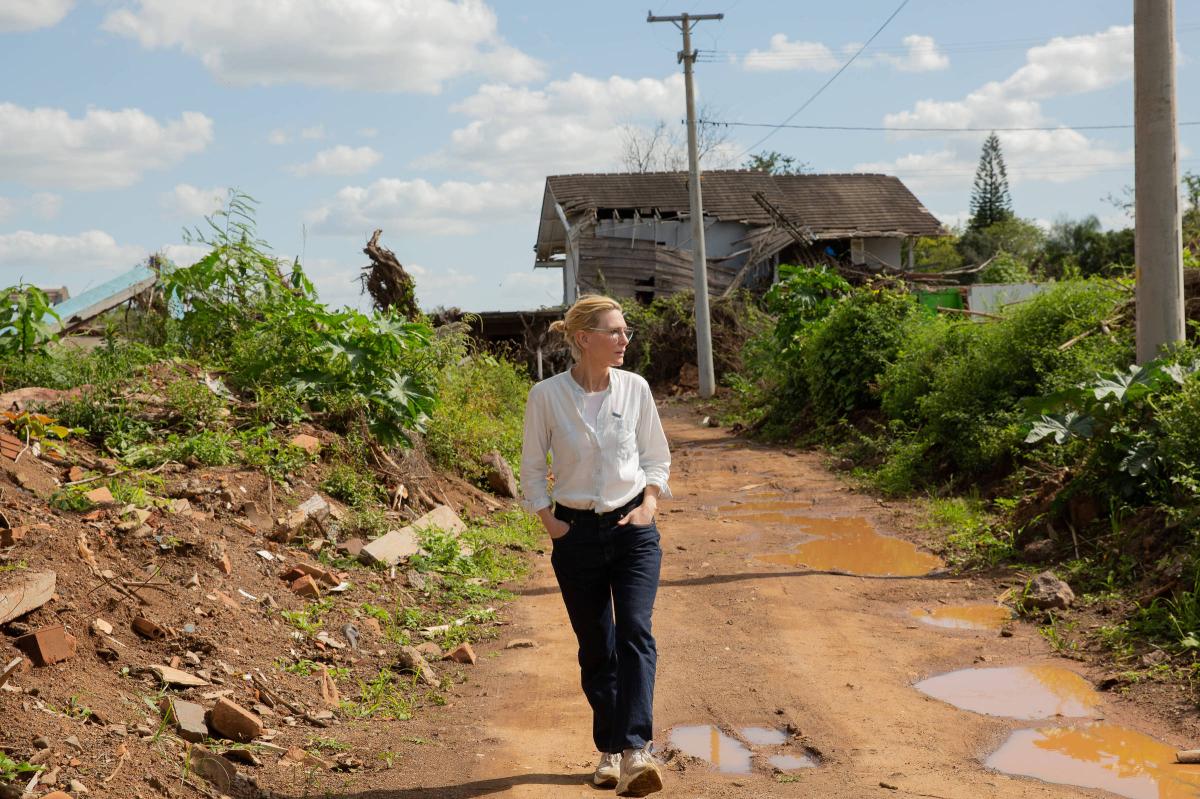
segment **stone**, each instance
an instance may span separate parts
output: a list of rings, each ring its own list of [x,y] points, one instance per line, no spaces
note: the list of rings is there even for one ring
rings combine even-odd
[[[73,796],[78,796],[91,793],[84,783],[76,779],[69,780],[68,787],[69,793]]]
[[[115,504],[115,500],[109,488],[102,486],[86,493],[85,496],[90,502],[96,505],[111,505]]]
[[[201,746],[193,745],[190,752],[190,767],[196,774],[215,786],[223,793],[229,793],[237,778],[237,770],[233,763],[226,758],[210,751]]]
[[[163,697],[159,703],[159,707],[166,721],[174,725],[180,737],[190,742],[197,743],[203,741],[209,734],[206,718],[206,711],[203,706],[173,697]]]
[[[164,685],[180,687],[201,687],[209,685],[207,681],[190,673],[164,665],[152,665],[148,667],[150,671],[156,674]]]
[[[1051,571],[1044,571],[1036,576],[1028,583],[1022,601],[1024,605],[1031,608],[1044,610],[1051,609],[1065,609],[1073,603],[1075,597],[1073,592],[1067,583],[1059,578]]]
[[[49,666],[72,658],[75,654],[77,645],[76,637],[66,632],[64,625],[54,625],[40,628],[16,639],[15,646],[27,656],[35,666]]]
[[[86,477],[86,471],[81,467],[77,465],[74,465],[69,468],[67,477],[70,482],[75,483],[84,480]]]
[[[464,664],[475,665],[478,660],[471,646],[468,642],[463,642],[450,652],[443,656],[443,660],[448,660]]]
[[[405,671],[416,674],[422,682],[431,687],[437,687],[440,683],[435,673],[418,650],[411,646],[402,646],[397,653],[397,663]]]
[[[320,589],[316,582],[311,575],[306,574],[294,580],[290,585],[291,590],[302,597],[311,598],[319,598],[321,594]]]
[[[281,757],[279,762],[282,765],[314,767],[325,769],[331,768],[331,763],[308,751],[298,746],[292,746]]]
[[[1023,547],[1021,551],[1023,558],[1035,562],[1042,562],[1050,559],[1053,555],[1056,548],[1055,542],[1049,539],[1039,539],[1030,542]]]
[[[299,434],[290,439],[289,443],[306,451],[310,456],[314,456],[318,454],[322,447],[321,441],[315,437],[307,434]]]
[[[340,553],[347,557],[354,558],[358,558],[366,543],[360,537],[354,537],[338,544],[337,549]]]
[[[538,644],[534,639],[513,639],[506,644],[506,649],[536,648]]]
[[[72,735],[64,739],[64,743],[77,752],[83,752],[83,747],[77,736]]]
[[[91,628],[94,635],[112,635],[114,629],[111,623],[101,618],[97,618],[92,621]]]
[[[55,572],[0,572],[0,624],[5,624],[42,606],[53,596],[56,586],[57,576]]]
[[[227,739],[241,743],[246,743],[262,735],[264,730],[263,723],[255,714],[226,698],[221,698],[208,714],[208,722],[212,729]]]
[[[493,450],[482,458],[481,462],[485,469],[485,476],[492,491],[499,496],[510,498],[516,498],[519,494],[516,478],[511,467],[498,450]]]
[[[438,660],[442,658],[444,653],[442,649],[437,643],[430,641],[417,645],[416,650],[427,660]]]
[[[382,563],[386,565],[395,565],[420,551],[420,546],[417,534],[421,531],[434,528],[456,535],[464,531],[466,526],[454,511],[445,505],[440,505],[406,527],[391,531],[364,546],[359,559],[369,563]]]
[[[40,750],[49,749],[51,745],[49,739],[45,736],[38,736],[33,742],[34,747]]]

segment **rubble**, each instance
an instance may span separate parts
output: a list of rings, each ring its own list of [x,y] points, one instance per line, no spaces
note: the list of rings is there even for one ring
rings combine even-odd
[[[53,625],[40,628],[17,638],[14,645],[28,657],[35,666],[49,666],[69,659],[75,656],[77,644],[75,636],[68,633],[63,625]]]
[[[448,660],[464,664],[476,665],[477,658],[471,646],[468,642],[463,642],[450,652],[443,656],[443,660]]]
[[[427,529],[436,528],[455,535],[465,530],[466,526],[455,512],[445,505],[439,505],[406,527],[391,531],[365,545],[362,549],[360,559],[368,563],[382,563],[386,565],[395,565],[420,551],[418,533]]]
[[[171,697],[165,697],[159,701],[159,707],[166,721],[174,725],[180,737],[188,741],[196,743],[203,741],[209,734],[206,718],[206,711],[204,707],[198,704]]]
[[[52,571],[43,572],[8,572],[0,573],[0,624],[4,624],[37,609],[49,601],[54,594],[57,582],[57,573]]]
[[[147,668],[157,675],[164,685],[184,688],[193,687],[201,687],[209,685],[208,681],[184,671],[165,665],[152,665]]]
[[[485,477],[491,490],[499,496],[509,498],[515,498],[519,497],[519,492],[516,478],[511,467],[498,450],[493,450],[481,459],[482,465],[486,468]]]
[[[402,670],[415,674],[426,685],[432,687],[438,687],[440,682],[436,674],[418,650],[410,646],[402,646],[397,653],[397,663]]]
[[[310,456],[314,456],[318,454],[322,447],[321,441],[315,437],[307,434],[298,434],[290,439],[289,443],[306,451]]]
[[[208,715],[208,722],[211,728],[225,738],[240,743],[246,743],[262,735],[264,730],[262,722],[255,714],[226,698],[220,698]]]

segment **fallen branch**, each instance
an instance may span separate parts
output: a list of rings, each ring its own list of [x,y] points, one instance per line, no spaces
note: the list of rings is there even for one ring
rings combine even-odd
[[[1003,319],[1003,317],[999,315],[986,312],[940,306],[935,310],[940,313],[970,315],[996,320]]]

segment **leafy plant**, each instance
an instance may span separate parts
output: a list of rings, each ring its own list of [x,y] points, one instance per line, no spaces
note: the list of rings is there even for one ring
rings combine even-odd
[[[53,309],[46,294],[35,286],[20,283],[2,290],[8,302],[0,312],[0,355],[14,355],[25,361],[48,341],[54,339],[47,317],[60,322],[60,317]]]
[[[5,752],[0,751],[0,785],[8,785],[20,780],[24,780],[46,768],[40,765],[33,765],[25,761],[17,761],[8,756]]]

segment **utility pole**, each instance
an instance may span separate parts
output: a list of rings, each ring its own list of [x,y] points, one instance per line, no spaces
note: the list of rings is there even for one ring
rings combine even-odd
[[[1140,364],[1154,359],[1185,338],[1182,257],[1182,238],[1178,178],[1174,40],[1174,0],[1134,0],[1135,154],[1136,355]]]
[[[656,16],[648,11],[647,22],[672,22],[682,31],[683,47],[677,57],[684,67],[688,143],[690,207],[694,258],[695,326],[696,330],[700,397],[707,398],[715,394],[715,379],[713,361],[708,289],[705,237],[695,114],[693,68],[696,55],[691,46],[691,29],[698,21],[721,20],[725,14],[708,14],[690,15],[686,13],[676,16]]]

